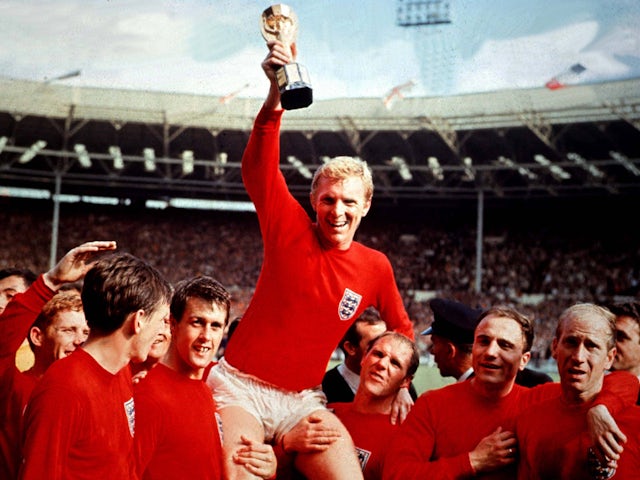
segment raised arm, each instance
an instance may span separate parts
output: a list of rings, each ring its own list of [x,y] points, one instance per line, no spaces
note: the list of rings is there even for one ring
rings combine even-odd
[[[0,329],[3,333],[0,343],[0,362],[11,364],[19,347],[28,333],[30,327],[37,317],[45,303],[65,284],[74,282],[82,279],[93,263],[92,259],[96,253],[116,249],[116,243],[112,241],[95,241],[85,243],[71,250],[49,271],[39,276],[37,280],[23,293],[17,295],[8,305],[0,317]]]
[[[66,283],[72,283],[83,278],[95,262],[95,256],[99,253],[116,249],[116,241],[91,241],[83,244],[72,249],[50,270],[43,275],[44,279],[46,285],[53,290],[57,290]]]

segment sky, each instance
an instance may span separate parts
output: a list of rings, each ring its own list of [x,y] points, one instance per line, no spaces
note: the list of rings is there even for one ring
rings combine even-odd
[[[298,61],[308,69],[315,99],[363,97],[385,97],[395,86],[408,85],[400,91],[406,96],[443,96],[518,88],[541,87],[554,76],[563,75],[570,66],[579,63],[587,69],[570,81],[589,83],[640,77],[640,0],[448,0],[450,23],[417,27],[397,26],[398,0],[290,0],[299,20]],[[119,88],[212,95],[264,98],[268,85],[260,66],[267,50],[260,31],[260,15],[271,3],[248,0],[4,0],[0,1],[0,76],[79,86]],[[54,78],[79,69],[79,75],[58,81]]]

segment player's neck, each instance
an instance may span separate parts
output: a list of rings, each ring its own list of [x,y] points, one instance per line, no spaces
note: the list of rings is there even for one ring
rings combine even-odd
[[[500,382],[494,383],[480,380],[478,377],[473,377],[470,381],[474,389],[480,394],[488,398],[499,399],[508,395],[512,390],[515,382],[515,378],[508,382]]]
[[[386,415],[390,414],[395,395],[377,396],[363,391],[359,391],[354,398],[353,407],[358,413],[375,414],[382,414]]]

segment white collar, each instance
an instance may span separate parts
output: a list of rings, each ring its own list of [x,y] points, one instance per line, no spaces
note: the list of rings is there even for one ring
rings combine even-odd
[[[352,390],[354,394],[357,390],[360,382],[360,376],[354,372],[349,369],[343,362],[337,366],[338,371]]]
[[[458,378],[457,382],[461,382],[467,380],[473,373],[473,368],[471,367]]]

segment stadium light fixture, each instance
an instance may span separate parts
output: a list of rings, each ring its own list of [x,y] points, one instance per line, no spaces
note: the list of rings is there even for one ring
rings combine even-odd
[[[640,176],[640,170],[624,155],[618,152],[614,151],[610,151],[609,153],[612,158],[619,163],[636,176]]]
[[[26,150],[22,153],[19,159],[19,163],[25,164],[32,160],[40,151],[46,147],[47,142],[43,140],[39,140],[34,143]]]
[[[499,156],[497,160],[498,163],[505,166],[516,170],[521,175],[531,180],[537,179],[538,175],[532,171],[524,167],[515,164],[512,160],[508,158],[503,156]]]
[[[472,167],[473,163],[471,157],[465,157],[464,159],[463,157],[464,173],[463,180],[466,181],[473,181],[475,178],[475,173]]]
[[[228,154],[225,152],[220,152],[216,154],[216,165],[214,168],[214,174],[217,175],[224,175],[225,171],[224,165],[226,165],[228,160]]]
[[[191,150],[185,150],[182,154],[182,171],[183,175],[188,175],[194,172],[194,152]]]
[[[74,150],[78,158],[80,165],[84,168],[88,168],[92,165],[90,157],[88,153],[84,144],[74,144]]]
[[[8,137],[4,136],[0,136],[0,153],[2,153],[8,141]]]
[[[549,170],[553,177],[559,180],[567,180],[571,178],[570,174],[559,166],[554,164],[548,159],[543,155],[537,153],[534,157],[534,161],[541,165]]]
[[[297,171],[304,177],[310,180],[313,176],[310,170],[305,166],[301,160],[292,155],[287,157],[287,161],[296,168]]]
[[[603,172],[594,165],[589,163],[580,155],[574,152],[570,152],[567,154],[567,158],[572,161],[577,165],[589,172],[593,176],[597,178],[605,178],[605,173]]]
[[[124,167],[124,163],[122,155],[121,150],[118,146],[110,146],[109,148],[109,152],[113,159],[113,161],[114,169],[118,170],[122,170]]]
[[[427,158],[428,165],[433,175],[436,180],[441,181],[444,179],[443,170],[437,158],[432,156]]]
[[[145,171],[150,172],[155,171],[156,167],[155,158],[155,152],[153,148],[144,148],[143,151],[144,163]]]
[[[412,174],[404,158],[399,156],[393,156],[389,163],[396,167],[401,177],[405,181],[409,181],[413,179]]]
[[[449,2],[445,0],[429,0],[425,1],[405,0],[398,0],[396,9],[397,13],[397,17],[396,21],[397,25],[404,27],[417,27],[427,25],[447,24],[451,23],[449,11]]]

